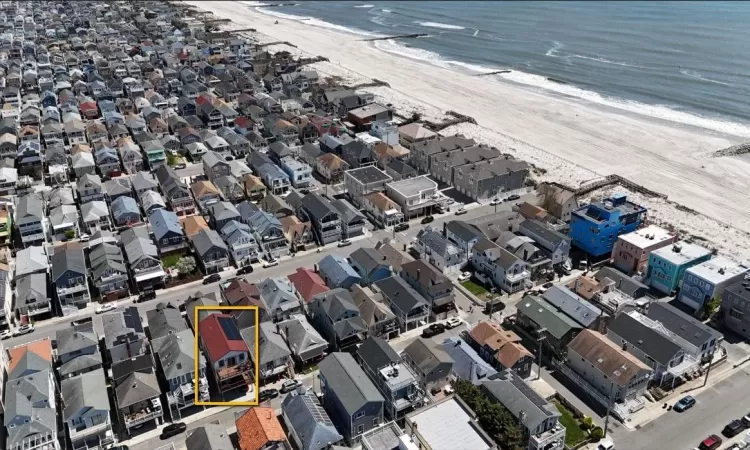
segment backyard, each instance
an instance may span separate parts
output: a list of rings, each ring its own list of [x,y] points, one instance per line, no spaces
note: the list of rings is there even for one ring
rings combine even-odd
[[[485,300],[489,299],[490,292],[480,284],[472,280],[468,280],[461,283],[461,285],[475,296],[481,300]]]
[[[172,254],[174,255],[167,255],[163,257],[162,258],[162,263],[165,268],[171,268],[175,266],[179,260],[181,256],[182,255],[176,254]]]
[[[573,413],[559,402],[555,401],[554,403],[561,414],[559,421],[566,429],[566,433],[565,442],[566,446],[570,447],[574,446],[588,438],[587,434],[581,427],[581,421],[575,418]]]

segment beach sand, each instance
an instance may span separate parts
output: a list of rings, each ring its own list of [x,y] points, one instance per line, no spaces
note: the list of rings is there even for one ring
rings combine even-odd
[[[476,77],[380,51],[359,36],[308,25],[303,22],[267,16],[240,3],[221,1],[188,1],[188,3],[232,20],[241,28],[252,27],[276,41],[289,41],[304,52],[329,58],[331,63],[318,63],[312,67],[324,75],[333,75],[357,82],[374,78],[387,82],[392,87],[372,89],[378,99],[391,104],[404,114],[418,108],[430,117],[439,117],[443,111],[451,110],[474,117],[479,125],[460,125],[446,129],[445,133],[463,132],[479,141],[505,149],[547,171],[544,175],[535,177],[543,181],[560,181],[574,186],[596,177],[616,173],[648,188],[668,195],[670,200],[707,215],[700,222],[727,224],[750,233],[750,203],[746,200],[750,187],[750,160],[739,157],[711,158],[712,152],[742,142],[742,138],[635,114],[491,77]],[[707,230],[701,225],[694,233],[721,233],[720,229]],[[750,254],[742,251],[738,258],[749,258]],[[749,239],[745,233],[736,233],[744,239]]]

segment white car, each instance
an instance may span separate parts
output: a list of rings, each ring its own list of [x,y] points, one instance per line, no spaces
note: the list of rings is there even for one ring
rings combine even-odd
[[[107,303],[103,304],[96,309],[96,314],[101,314],[105,312],[111,311],[116,309],[118,306],[117,302],[109,302],[111,303]]]
[[[499,205],[501,202],[501,200],[496,198],[490,202],[490,205],[494,206],[495,205]]]
[[[79,236],[79,240],[82,242],[87,242],[90,240],[91,236],[87,234],[82,234]]]
[[[27,324],[19,327],[13,334],[13,336],[19,336],[30,333],[34,331],[34,325],[32,324]]]
[[[4,340],[12,337],[12,332],[9,330],[3,330],[0,334],[0,339]]]
[[[458,281],[461,282],[468,280],[472,277],[472,273],[470,272],[464,272],[458,277]]]
[[[446,321],[445,326],[448,329],[452,329],[461,325],[461,319],[457,317],[451,317]]]
[[[273,260],[265,261],[263,263],[263,268],[267,268],[276,266],[279,264],[278,260],[274,259]]]

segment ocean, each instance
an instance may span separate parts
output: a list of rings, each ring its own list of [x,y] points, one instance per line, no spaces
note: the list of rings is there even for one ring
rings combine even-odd
[[[737,135],[750,136],[750,26],[750,3],[713,1],[709,2],[423,2],[361,2],[309,1],[281,7],[264,7],[262,2],[243,2],[248,7],[263,13],[348,33],[362,38],[427,32],[426,38],[376,41],[372,44],[382,51],[427,62],[442,67],[474,74],[503,70],[510,71],[494,76],[535,88],[582,99],[632,112]]]

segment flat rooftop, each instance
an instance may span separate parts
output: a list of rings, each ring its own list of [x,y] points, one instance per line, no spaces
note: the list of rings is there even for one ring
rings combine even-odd
[[[748,271],[748,268],[722,257],[717,257],[687,269],[688,272],[705,280],[714,283],[719,283],[736,277]]]
[[[386,183],[392,181],[392,178],[385,173],[373,166],[368,166],[349,170],[345,172],[361,183],[366,184],[381,182],[385,182]]]
[[[381,427],[376,428],[368,432],[362,436],[362,448],[365,450],[398,450],[400,447],[399,443],[400,443],[399,437],[405,434],[403,432],[395,423],[392,422]]]
[[[417,431],[429,445],[432,449],[471,450],[490,450],[494,444],[488,441],[489,436],[480,432],[481,428],[473,420],[469,414],[454,397],[440,403],[434,404],[407,416],[407,420],[417,425]]]
[[[405,197],[410,197],[420,195],[421,192],[431,189],[437,189],[437,183],[425,176],[420,176],[389,183],[388,186],[393,190],[398,192]]]
[[[700,258],[711,254],[711,251],[698,245],[684,241],[652,251],[651,253],[675,265],[682,265]]]
[[[396,389],[403,386],[417,382],[411,371],[402,363],[398,363],[398,364],[386,366],[380,369],[379,372],[388,385]]]
[[[663,228],[654,225],[650,225],[635,231],[619,236],[620,239],[641,249],[647,248],[660,243],[674,239],[674,234]]]
[[[360,119],[364,119],[374,115],[381,114],[390,110],[386,107],[377,103],[373,103],[362,107],[351,110],[349,114]]]

